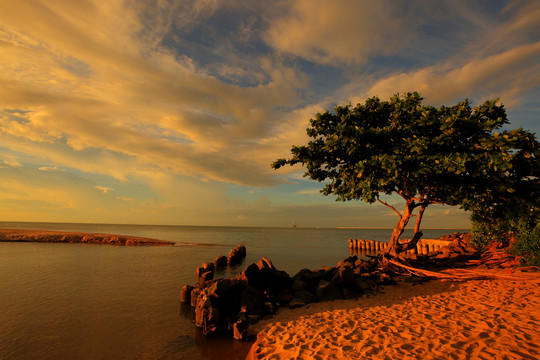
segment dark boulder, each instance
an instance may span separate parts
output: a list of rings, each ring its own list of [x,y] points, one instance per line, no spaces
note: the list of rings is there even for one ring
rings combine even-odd
[[[228,264],[230,265],[239,264],[246,256],[246,247],[243,245],[239,245],[239,246],[233,249],[229,252],[228,259]]]
[[[277,295],[277,300],[281,305],[285,305],[289,303],[292,299],[293,298],[293,294],[291,290],[286,288],[287,289],[282,289]]]
[[[260,276],[258,284],[254,286],[263,292],[270,296],[276,296],[282,290],[289,287],[292,281],[289,275],[284,271],[277,270],[269,259],[264,256],[256,265],[259,270],[259,276]]]
[[[243,291],[241,295],[241,312],[249,315],[253,315],[260,319],[263,316],[265,307],[265,298],[263,294],[253,286],[247,286]]]
[[[293,298],[289,303],[289,308],[294,309],[307,305],[308,304],[301,299],[297,298]]]
[[[181,290],[180,299],[182,303],[190,303],[191,301],[191,293],[194,287],[189,285],[184,285]]]
[[[196,326],[202,328],[204,336],[217,330],[219,323],[220,317],[220,313],[217,307],[213,305],[211,297],[210,297],[204,293],[200,293],[195,311],[195,320]]]
[[[215,264],[211,262],[205,262],[207,263],[203,263],[202,266],[206,271],[214,272],[215,270]]]
[[[344,288],[343,290],[343,294],[345,299],[350,299],[357,298],[358,296],[357,292],[354,291],[348,288]]]
[[[359,260],[355,261],[355,269],[356,267],[355,273],[360,274],[365,273],[369,273],[373,271],[374,269],[374,265],[371,263],[367,261],[361,259],[357,259]]]
[[[385,273],[382,273],[378,274],[378,280],[377,282],[382,285],[395,285],[396,283],[396,281],[389,275]]]
[[[215,267],[223,267],[227,266],[227,257],[223,255],[216,257],[216,260],[215,258],[214,263]]]
[[[201,290],[200,288],[196,287],[191,291],[190,297],[191,305],[191,306],[195,308],[197,306],[198,296]]]
[[[350,288],[352,289],[356,287],[356,281],[354,271],[351,267],[340,267],[335,271],[331,281],[332,284],[339,288]]]
[[[236,340],[241,341],[245,341],[250,340],[249,332],[248,331],[251,324],[250,324],[249,320],[244,317],[240,317],[238,321],[233,324],[233,338]]]
[[[296,299],[300,299],[304,304],[308,304],[317,301],[317,297],[312,293],[306,290],[300,290],[293,293],[293,299],[290,301],[292,302]]]
[[[356,256],[352,256],[345,259],[337,264],[337,267],[355,267],[355,263],[358,259],[358,257]]]
[[[248,285],[253,286],[259,289],[263,288],[262,287],[261,280],[261,272],[257,264],[251,263],[253,264],[248,265],[237,277],[237,279],[245,280],[246,281]]]
[[[214,271],[201,266],[196,269],[196,275],[197,283],[200,284],[213,279],[214,275]]]
[[[292,291],[295,292],[302,290],[308,290],[309,288],[309,286],[307,282],[302,280],[298,280],[298,279],[292,281],[291,288]]]
[[[316,291],[319,301],[328,301],[338,299],[343,299],[343,293],[333,284],[324,280],[321,280],[318,286]]]
[[[236,279],[218,279],[208,286],[206,292],[212,297],[219,299],[224,299],[228,297],[239,297],[242,291],[247,285],[246,283],[240,280]]]

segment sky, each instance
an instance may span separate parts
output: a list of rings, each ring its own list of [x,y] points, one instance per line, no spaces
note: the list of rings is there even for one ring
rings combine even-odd
[[[538,134],[540,130],[540,1],[436,1],[286,0],[264,1],[242,0],[76,0],[0,0],[0,221],[14,221],[239,226],[278,226],[363,227],[393,227],[398,219],[392,211],[381,205],[358,202],[338,202],[319,193],[323,184],[304,178],[302,166],[272,170],[270,164],[277,158],[290,156],[290,146],[306,144],[309,118],[338,104],[355,104],[375,95],[386,100],[396,93],[419,91],[429,106],[451,105],[468,97],[475,105],[497,98],[506,106],[511,128],[523,127]],[[470,227],[469,214],[456,207],[430,206],[424,216],[423,226],[449,228]],[[402,209],[399,196],[384,199]]]

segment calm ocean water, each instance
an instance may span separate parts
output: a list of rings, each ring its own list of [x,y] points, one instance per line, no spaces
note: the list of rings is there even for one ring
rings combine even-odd
[[[369,238],[377,240],[388,240],[392,230],[365,229],[214,227],[123,225],[36,223],[16,223],[0,222],[0,228],[12,228],[105,233],[147,237],[176,242],[173,247],[129,247],[80,244],[24,243],[0,243],[0,359],[232,359],[243,359],[250,345],[221,337],[203,337],[192,323],[193,315],[191,309],[180,304],[179,299],[180,288],[185,284],[195,284],[195,268],[219,255],[227,255],[229,250],[239,244],[247,246],[247,260],[238,267],[218,272],[218,277],[234,276],[249,264],[257,261],[263,256],[270,258],[276,267],[293,275],[301,269],[332,266],[349,255],[347,238]],[[424,237],[432,238],[451,233],[456,230],[424,230]]]

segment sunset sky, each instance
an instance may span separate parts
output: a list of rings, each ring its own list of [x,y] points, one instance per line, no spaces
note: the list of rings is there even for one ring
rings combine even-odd
[[[0,221],[32,221],[253,226],[319,226],[393,227],[398,218],[384,206],[353,202],[342,203],[320,194],[321,184],[304,178],[301,166],[274,171],[269,167],[272,160],[289,155],[291,146],[305,143],[309,118],[337,104],[356,103],[376,95],[386,100],[397,92],[420,91],[429,105],[449,105],[468,97],[476,106],[488,99],[500,98],[507,110],[512,128],[521,126],[538,134],[540,130],[540,1],[418,1],[300,0],[294,1],[202,0],[125,1],[115,0],[0,0]],[[468,214],[452,207],[429,207],[425,214],[425,227],[469,227]],[[402,208],[398,197],[386,200]]]

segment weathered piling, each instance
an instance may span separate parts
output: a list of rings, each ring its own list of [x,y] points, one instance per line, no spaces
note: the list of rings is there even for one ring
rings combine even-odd
[[[388,247],[388,243],[369,239],[349,239],[348,241],[350,249],[354,251],[369,252],[379,252],[383,251]]]

